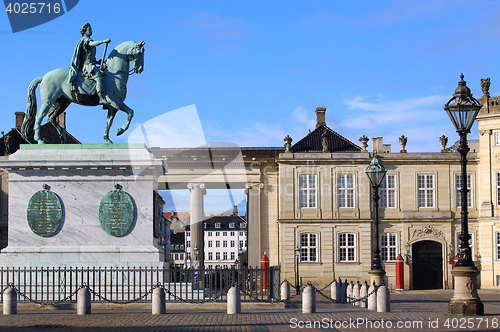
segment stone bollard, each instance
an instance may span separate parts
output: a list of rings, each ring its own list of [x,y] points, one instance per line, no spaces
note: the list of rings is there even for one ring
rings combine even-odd
[[[341,301],[342,303],[346,303],[347,301],[347,287],[348,283],[347,282],[347,278],[345,283],[341,283]]]
[[[346,294],[347,298],[347,302],[351,302],[353,298],[353,287],[354,285],[351,280],[351,283],[347,285]]]
[[[337,300],[337,282],[334,280],[331,285],[331,299],[336,300]]]
[[[353,303],[353,305],[358,306],[360,306],[360,301],[358,301],[360,298],[360,288],[361,286],[358,281],[353,287],[353,299],[354,299],[357,301]]]
[[[315,313],[316,311],[316,295],[315,291],[311,285],[308,285],[304,290],[302,296],[302,313]]]
[[[236,287],[232,286],[229,290],[227,294],[227,313],[228,315],[235,314],[241,314],[241,295],[240,290]]]
[[[152,297],[152,314],[155,315],[165,314],[166,312],[166,307],[165,292],[163,288],[159,287],[158,287],[153,290]]]
[[[86,288],[85,287],[78,290],[77,297],[77,315],[86,315],[91,314],[91,306],[90,291]]]
[[[368,290],[368,294],[372,294],[368,297],[368,309],[371,310],[377,310],[377,295],[376,291],[375,291],[377,287],[374,282],[369,288]]]
[[[340,278],[339,277],[339,282],[336,283],[336,297],[335,299],[337,302],[341,302],[342,286],[342,282]]]
[[[377,293],[377,312],[390,312],[390,292],[387,286],[383,285],[382,285],[378,288]]]
[[[14,288],[10,287],[3,292],[3,314],[6,315],[17,314],[17,294]]]
[[[281,286],[281,301],[285,303],[285,308],[288,308],[290,305],[290,284],[287,282],[283,282]]]
[[[365,282],[360,288],[360,298],[365,298],[368,293],[368,288],[369,288],[366,281]],[[367,306],[367,299],[364,299],[360,301],[360,305],[362,308],[366,308]]]

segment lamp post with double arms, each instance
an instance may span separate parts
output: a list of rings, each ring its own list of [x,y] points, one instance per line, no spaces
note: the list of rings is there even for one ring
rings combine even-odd
[[[468,215],[467,196],[469,190],[467,188],[467,161],[466,157],[469,150],[467,136],[478,114],[481,107],[479,103],[472,95],[470,90],[466,85],[463,74],[461,74],[460,80],[453,96],[444,107],[444,109],[450,118],[460,138],[458,150],[460,154],[461,174],[461,232],[459,236],[458,261],[453,268],[452,273],[455,279],[455,287],[454,294],[449,305],[449,313],[454,314],[459,314],[480,315],[484,314],[484,306],[477,293],[477,278],[479,271],[475,266],[472,257],[469,241],[471,237],[468,228]]]
[[[373,251],[373,260],[370,272],[371,278],[371,282],[380,285],[385,275],[385,271],[382,266],[381,261],[379,243],[379,201],[380,197],[379,190],[381,184],[388,170],[381,164],[378,154],[374,156],[369,166],[364,170],[367,176],[373,189],[374,213],[374,224],[373,222],[374,234],[373,239],[375,246],[372,245]]]

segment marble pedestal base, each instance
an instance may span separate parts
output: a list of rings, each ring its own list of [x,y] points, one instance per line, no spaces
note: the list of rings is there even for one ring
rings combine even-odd
[[[165,236],[165,223],[159,236],[155,221],[156,216],[154,205],[154,192],[158,190],[158,176],[163,174],[162,160],[156,160],[143,144],[91,144],[65,145],[21,145],[20,150],[9,156],[9,160],[0,161],[0,167],[9,172],[9,188],[8,245],[0,254],[0,267],[56,267],[60,266],[131,267],[168,267],[168,261],[162,241]],[[59,229],[49,236],[40,236],[30,229],[27,218],[27,211],[29,199],[44,187],[58,197],[62,208],[62,217]],[[103,196],[117,187],[129,197],[133,205],[133,212],[128,212],[127,217],[134,220],[126,233],[120,236],[113,236],[102,227],[99,212],[102,207]]]
[[[479,271],[475,266],[460,266],[458,267],[454,267],[452,271],[454,278],[455,289],[454,294],[450,301],[448,310],[450,314],[473,315],[484,315],[484,306],[479,297],[477,291],[477,278]]]

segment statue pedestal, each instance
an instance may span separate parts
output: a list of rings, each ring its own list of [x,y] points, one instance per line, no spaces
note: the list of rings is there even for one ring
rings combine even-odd
[[[473,266],[461,266],[453,268],[452,272],[455,287],[454,294],[450,301],[448,310],[450,314],[473,315],[484,315],[484,306],[479,297],[477,291],[477,277],[479,274],[479,270]]]
[[[163,221],[161,200],[154,194],[158,189],[157,179],[163,172],[162,161],[154,159],[143,144],[84,144],[80,145],[24,145],[6,161],[0,161],[0,167],[9,172],[9,216],[8,247],[2,250],[0,257],[0,266],[7,267],[87,266],[104,267],[168,267],[169,257],[165,257],[165,249],[162,242],[168,228]],[[57,198],[61,204],[57,209]]]

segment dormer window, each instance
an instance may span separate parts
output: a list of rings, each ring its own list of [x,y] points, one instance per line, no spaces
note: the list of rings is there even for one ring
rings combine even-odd
[[[215,228],[221,228],[221,223],[219,222],[217,223],[215,223]]]
[[[229,228],[235,228],[235,223],[233,222],[231,223],[229,223]]]
[[[246,228],[246,223],[240,223],[240,228],[243,228],[241,229]]]

